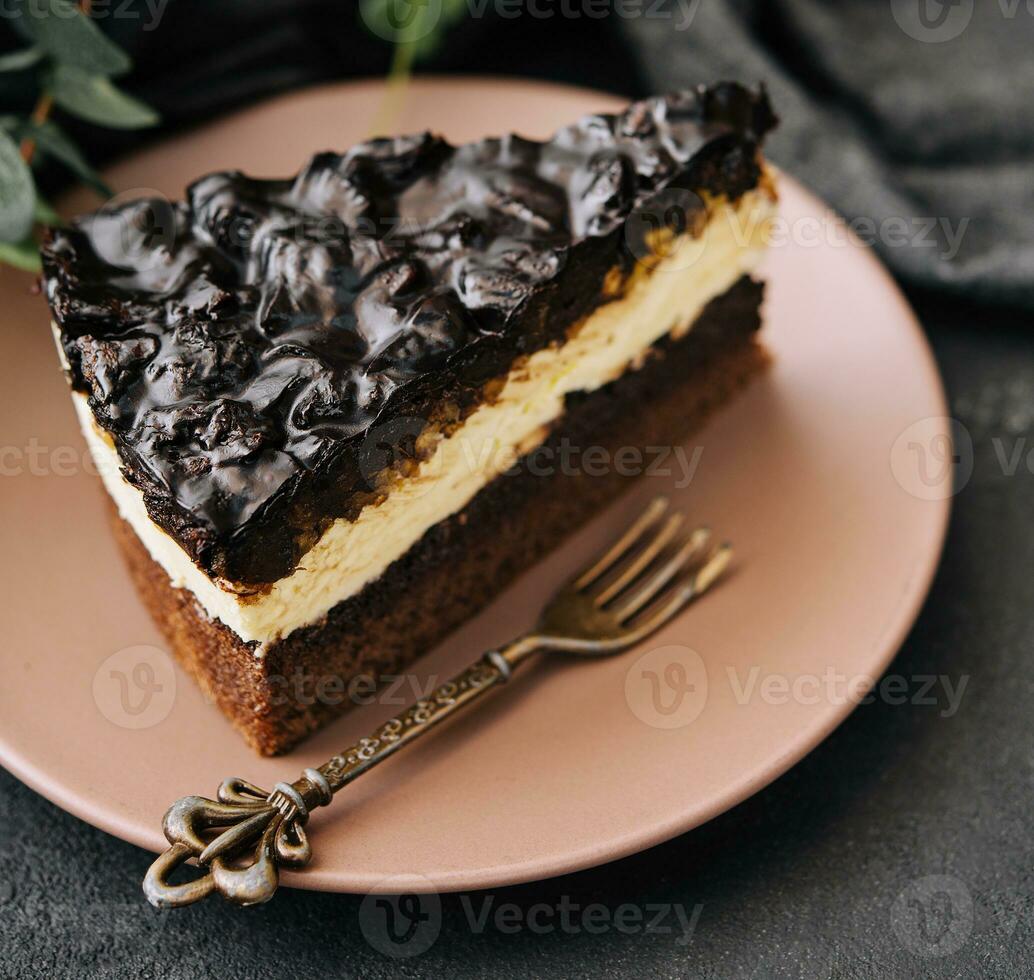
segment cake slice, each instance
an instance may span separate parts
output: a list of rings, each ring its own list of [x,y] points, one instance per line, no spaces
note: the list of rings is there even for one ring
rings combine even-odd
[[[115,529],[140,594],[180,660],[257,752],[281,753],[429,649],[649,467],[659,447],[674,446],[766,363],[757,335],[762,287],[749,276],[762,251],[776,196],[758,146],[775,121],[764,92],[722,84],[634,103],[622,115],[590,115],[540,144],[515,135],[454,147],[433,134],[366,142],[343,154],[317,154],[294,180],[256,180],[234,173],[212,174],[191,185],[182,204],[141,201],[98,212],[50,233],[43,246],[44,286],[77,411],[112,502]]]

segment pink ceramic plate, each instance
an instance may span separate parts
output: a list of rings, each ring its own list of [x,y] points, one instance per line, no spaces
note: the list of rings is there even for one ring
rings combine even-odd
[[[487,704],[361,779],[310,823],[315,863],[286,884],[340,891],[480,888],[555,875],[618,858],[687,831],[754,793],[804,756],[850,713],[857,690],[883,673],[917,614],[939,556],[950,498],[944,397],[930,352],[906,302],[869,251],[851,239],[819,200],[782,178],[783,221],[769,259],[766,340],[775,356],[774,368],[689,445],[612,508],[416,667],[417,692],[529,624],[544,598],[651,495],[669,491],[694,521],[708,522],[737,546],[736,574],[644,647],[608,661],[533,667]],[[3,434],[0,590],[7,608],[0,703],[0,762],[32,787],[87,822],[152,851],[163,847],[160,820],[168,803],[187,793],[213,794],[222,777],[238,774],[266,787],[324,759],[397,710],[415,689],[408,679],[389,701],[360,708],[286,758],[258,759],[162,651],[163,641],[137,600],[108,532],[99,481],[80,464],[84,451],[50,337],[44,302],[29,293],[30,277],[4,270],[0,282],[7,338],[0,372]],[[237,167],[258,175],[292,174],[312,151],[346,146],[368,135],[383,89],[367,82],[292,94],[148,151],[111,171],[110,182],[121,191],[154,188],[177,197],[190,180],[208,170]],[[509,129],[539,138],[587,111],[614,109],[613,97],[555,86],[482,80],[425,80],[411,89],[395,130],[439,129],[458,142]]]

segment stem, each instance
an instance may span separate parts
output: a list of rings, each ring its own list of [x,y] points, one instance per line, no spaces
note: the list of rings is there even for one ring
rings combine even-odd
[[[373,137],[388,135],[392,132],[394,122],[403,104],[410,80],[415,57],[416,43],[411,41],[399,41],[395,46],[386,85],[386,90],[374,118],[371,135]]]
[[[44,92],[39,97],[31,115],[30,119],[34,126],[42,125],[48,118],[53,106],[53,101],[49,93]],[[25,137],[20,146],[20,152],[26,163],[31,163],[36,149],[36,141],[30,137]]]
[[[30,119],[34,126],[39,126],[46,122],[53,108],[53,100],[49,93],[43,92],[38,99],[31,115]],[[30,137],[25,137],[20,146],[20,153],[27,164],[32,162],[36,148],[36,141]],[[93,0],[80,0],[78,5],[81,12],[86,16],[90,15]]]

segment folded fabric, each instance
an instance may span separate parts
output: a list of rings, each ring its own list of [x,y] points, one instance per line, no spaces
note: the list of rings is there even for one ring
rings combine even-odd
[[[620,21],[652,89],[660,91],[723,77],[765,80],[783,122],[770,145],[770,156],[834,205],[906,283],[978,299],[1034,309],[1034,16],[1034,8],[1020,0],[842,0],[669,0],[649,15]],[[806,239],[811,230],[783,229]]]

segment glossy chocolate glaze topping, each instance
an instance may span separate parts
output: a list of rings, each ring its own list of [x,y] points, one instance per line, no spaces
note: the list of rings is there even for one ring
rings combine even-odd
[[[394,429],[406,434],[449,404],[454,414],[477,401],[486,380],[505,372],[517,357],[548,344],[600,302],[605,275],[634,263],[635,215],[672,186],[737,197],[758,182],[758,143],[775,121],[764,93],[725,83],[632,104],[623,114],[588,116],[541,144],[513,135],[456,147],[431,134],[370,141],[341,154],[319,153],[294,180],[255,180],[234,171],[197,180],[181,204],[143,200],[102,210],[50,233],[43,247],[45,289],[77,390],[86,393],[96,420],[113,438],[128,479],[143,491],[150,514],[211,575],[257,587],[288,574],[332,519],[353,514],[370,498],[377,474],[396,456]]]

